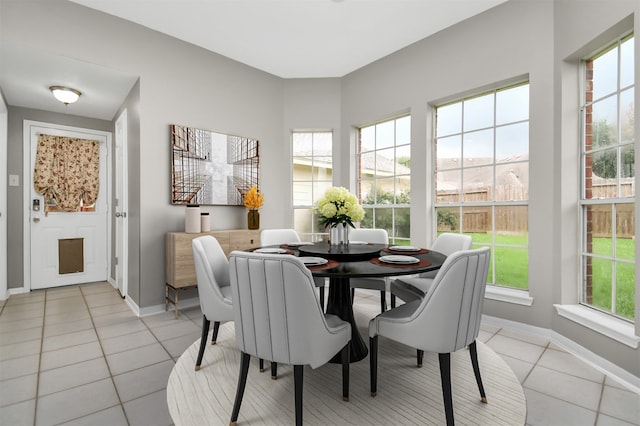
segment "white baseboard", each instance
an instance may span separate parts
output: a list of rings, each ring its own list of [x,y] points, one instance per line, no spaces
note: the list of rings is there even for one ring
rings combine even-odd
[[[137,315],[140,317],[143,317],[160,313],[165,312],[165,304],[161,304],[138,309]],[[201,305],[198,297],[191,297],[193,298],[180,299],[179,304],[179,310]],[[175,307],[171,304],[169,304],[168,311],[173,311]]]
[[[640,394],[640,378],[623,369],[564,336],[552,330],[534,326],[518,322],[490,316],[482,315],[482,323],[490,326],[509,328],[524,333],[548,339],[549,341],[562,348],[595,369],[610,377],[628,388],[634,392]]]
[[[16,294],[21,294],[28,293],[30,292],[26,290],[24,286],[23,287],[13,288],[8,289],[8,292],[9,296]]]

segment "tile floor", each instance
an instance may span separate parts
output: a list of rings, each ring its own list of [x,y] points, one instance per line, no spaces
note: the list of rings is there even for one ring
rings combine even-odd
[[[184,350],[200,337],[201,315],[199,308],[182,309],[176,321],[172,312],[137,319],[109,283],[96,283],[38,291],[12,296],[6,301],[0,301],[0,425],[132,425],[159,426],[173,424],[166,406],[166,384],[173,365]],[[527,425],[640,425],[640,395],[634,393],[546,340],[504,328],[483,326],[479,338],[504,358],[523,385],[527,400]],[[359,291],[357,302],[379,304],[375,295]]]

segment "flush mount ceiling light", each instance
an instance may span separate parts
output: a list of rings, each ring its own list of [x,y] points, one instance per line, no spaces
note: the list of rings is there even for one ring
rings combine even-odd
[[[76,102],[80,98],[81,92],[75,89],[62,86],[50,86],[49,88],[55,98],[66,105]]]

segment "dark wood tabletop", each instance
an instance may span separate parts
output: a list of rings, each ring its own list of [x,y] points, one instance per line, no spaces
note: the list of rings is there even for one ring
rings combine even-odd
[[[439,269],[447,257],[439,252],[422,249],[413,252],[407,251],[392,251],[387,244],[352,244],[333,246],[324,242],[311,245],[290,246],[286,244],[271,247],[277,247],[285,249],[290,253],[300,257],[308,256],[321,257],[329,260],[329,264],[316,267],[308,267],[314,277],[329,277],[329,292],[326,309],[326,313],[336,315],[351,324],[352,334],[350,356],[350,362],[357,362],[367,357],[368,349],[358,330],[358,326],[355,322],[352,305],[350,283],[350,278],[382,277],[415,274]],[[401,265],[383,263],[379,258],[386,255],[399,255],[412,256],[419,259],[418,263]],[[341,363],[339,353],[331,362]]]

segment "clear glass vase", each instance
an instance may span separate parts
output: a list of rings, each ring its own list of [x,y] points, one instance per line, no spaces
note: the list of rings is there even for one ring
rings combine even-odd
[[[348,244],[349,225],[345,223],[340,223],[335,226],[330,228],[330,244],[333,246],[344,245]]]

